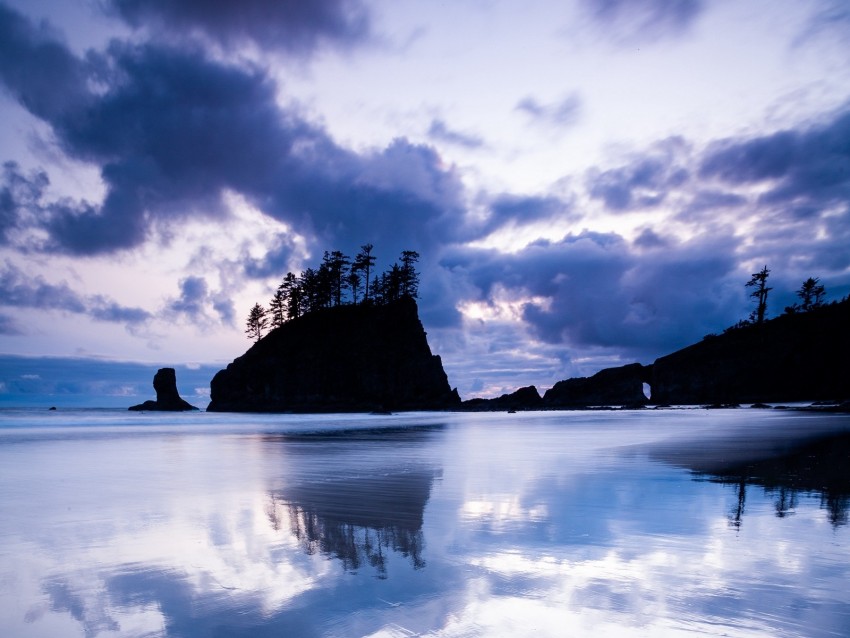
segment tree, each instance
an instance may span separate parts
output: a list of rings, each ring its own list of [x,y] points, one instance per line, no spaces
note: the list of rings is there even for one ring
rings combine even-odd
[[[376,300],[378,303],[387,304],[397,301],[401,296],[402,292],[402,269],[396,262],[389,270],[382,274],[379,281],[376,281]]]
[[[351,291],[353,305],[357,305],[358,296],[361,284],[361,279],[356,268],[352,267],[349,272],[346,278],[346,283]]]
[[[254,339],[257,343],[261,338],[263,332],[268,325],[268,321],[266,317],[267,312],[260,304],[256,303],[250,311],[246,324],[246,333],[250,339]]]
[[[770,272],[766,264],[761,271],[752,274],[750,281],[745,285],[748,287],[754,287],[755,289],[749,296],[757,302],[757,308],[750,314],[750,320],[757,324],[762,324],[766,314],[768,292],[773,289],[765,285]]]
[[[281,327],[286,320],[287,299],[286,291],[282,282],[278,287],[269,303],[268,315],[270,316],[270,320],[271,328]]]
[[[369,301],[370,296],[370,272],[375,263],[375,258],[371,253],[374,246],[370,243],[361,246],[361,251],[355,257],[353,268],[364,272],[365,274],[364,303]]]
[[[418,296],[419,276],[415,269],[415,264],[419,259],[419,255],[417,251],[404,250],[400,258],[401,263],[399,276],[400,278],[400,295],[416,299]]]
[[[809,277],[802,285],[800,290],[796,293],[803,303],[799,304],[799,309],[805,312],[823,305],[825,294],[825,287],[819,283],[819,278],[815,278]]]
[[[349,257],[337,250],[329,253],[325,251],[322,265],[327,273],[330,297],[330,305],[341,305],[342,301],[342,293],[345,286],[348,267],[351,263]]]
[[[297,278],[292,272],[288,272],[283,279],[280,287],[284,292],[284,296],[286,300],[286,317],[288,321],[296,318],[301,315],[301,304],[302,292]]]

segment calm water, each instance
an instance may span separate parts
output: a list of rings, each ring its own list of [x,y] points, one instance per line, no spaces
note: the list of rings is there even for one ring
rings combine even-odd
[[[387,416],[158,415],[108,411],[0,411],[0,636],[340,636],[802,636],[850,636],[850,460],[850,417],[742,409],[506,414],[414,414]]]

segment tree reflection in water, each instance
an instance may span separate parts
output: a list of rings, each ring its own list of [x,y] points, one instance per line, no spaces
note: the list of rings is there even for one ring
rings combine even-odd
[[[414,471],[336,479],[294,486],[278,492],[270,492],[266,513],[274,530],[284,530],[286,525],[307,554],[321,553],[340,560],[345,570],[355,572],[367,564],[375,569],[379,578],[386,578],[389,552],[396,552],[409,559],[416,570],[426,566],[423,556],[424,540],[422,529],[424,511],[435,475],[433,470],[419,469]]]
[[[800,494],[819,496],[821,504],[832,527],[847,525],[850,508],[850,432],[811,435],[766,437],[759,439],[725,438],[709,441],[701,441],[698,446],[682,445],[659,446],[652,454],[657,458],[691,470],[699,478],[734,486],[737,498],[728,515],[730,526],[740,529],[744,515],[747,487],[759,487],[773,499],[776,516],[782,518],[794,514]]]

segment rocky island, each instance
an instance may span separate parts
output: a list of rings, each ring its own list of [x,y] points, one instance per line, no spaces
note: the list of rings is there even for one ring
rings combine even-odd
[[[637,363],[602,370],[590,377],[581,377],[559,381],[541,397],[532,386],[494,399],[472,399],[462,403],[466,410],[573,409],[603,406],[638,407],[648,404],[723,405],[813,401],[840,402],[850,399],[850,298],[839,302],[820,306],[804,312],[792,312],[758,323],[744,323],[726,330],[723,334],[706,336],[702,341],[657,359],[647,366]]]
[[[390,303],[346,305],[323,308],[285,322],[261,338],[244,354],[215,375],[211,383],[211,402],[206,410],[224,412],[315,412],[425,410],[454,408],[461,404],[457,391],[450,388],[440,357],[432,354],[418,314],[417,304],[412,297],[404,296]]]
[[[184,411],[199,410],[180,397],[176,384],[176,373],[174,368],[163,368],[158,370],[153,379],[153,386],[156,392],[157,400],[148,400],[141,404],[128,407],[132,411]]]

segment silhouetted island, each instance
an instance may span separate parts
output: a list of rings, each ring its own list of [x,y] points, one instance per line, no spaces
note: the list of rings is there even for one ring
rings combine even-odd
[[[128,409],[134,411],[185,411],[198,410],[198,408],[188,403],[179,396],[176,384],[176,373],[174,368],[163,368],[158,370],[153,379],[153,385],[157,396],[156,400],[148,400],[141,404],[129,407]]]
[[[850,298],[840,302],[814,307],[804,312],[789,312],[773,319],[750,323],[742,322],[719,335],[709,335],[702,341],[660,358],[650,365],[635,363],[602,370],[590,377],[573,378],[558,382],[540,398],[536,390],[525,388],[495,399],[471,399],[462,404],[466,410],[571,409],[605,406],[640,407],[651,402],[657,405],[673,404],[719,406],[810,401],[824,401],[838,404],[850,398]],[[650,388],[650,399],[644,393],[644,383]]]
[[[322,308],[283,323],[258,340],[247,352],[216,374],[211,383],[211,402],[206,410],[224,412],[327,412],[350,411],[425,410],[454,408],[461,404],[457,391],[450,388],[440,357],[431,353],[418,313],[416,302],[412,297],[404,296],[398,300],[380,305],[369,303]]]

